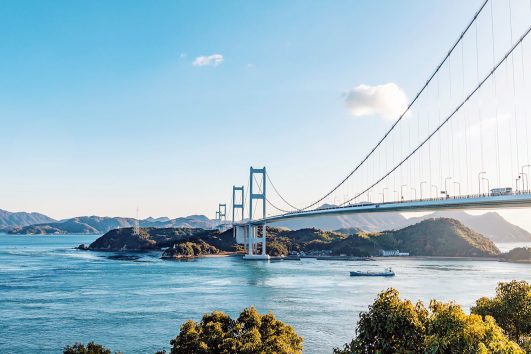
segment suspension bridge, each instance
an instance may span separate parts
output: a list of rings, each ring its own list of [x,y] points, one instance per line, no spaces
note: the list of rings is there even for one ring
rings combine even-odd
[[[528,76],[531,72],[531,0],[485,0],[465,25],[455,41],[400,115],[394,121],[382,136],[339,182],[317,197],[301,206],[294,203],[277,189],[265,167],[251,168],[247,186],[233,186],[231,203],[228,209],[231,213],[231,223],[227,223],[227,204],[220,203],[215,215],[222,227],[233,226],[237,242],[245,244],[247,250],[246,259],[268,259],[266,252],[267,224],[295,218],[362,213],[429,211],[444,209],[481,209],[531,207],[531,192],[529,186],[531,163],[528,131],[531,109],[531,87]]]

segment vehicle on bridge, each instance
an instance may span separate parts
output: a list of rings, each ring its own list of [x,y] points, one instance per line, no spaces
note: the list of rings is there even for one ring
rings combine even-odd
[[[505,187],[501,188],[494,188],[490,191],[492,196],[507,195],[513,194],[512,193],[512,187]]]

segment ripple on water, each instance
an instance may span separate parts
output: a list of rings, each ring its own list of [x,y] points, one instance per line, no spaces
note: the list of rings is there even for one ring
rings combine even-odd
[[[468,307],[480,296],[493,294],[496,282],[516,278],[531,281],[530,265],[450,260],[383,259],[372,262],[303,260],[299,262],[246,262],[236,257],[207,258],[186,262],[162,261],[158,253],[135,255],[135,260],[107,259],[114,254],[73,250],[78,244],[91,242],[88,238],[19,238],[0,237],[0,326],[2,333],[0,352],[24,352],[57,353],[68,343],[93,340],[126,353],[154,352],[170,345],[169,340],[175,336],[181,323],[188,319],[200,320],[203,313],[219,309],[236,317],[244,307],[255,305],[262,312],[272,310],[278,318],[294,326],[298,333],[305,337],[305,353],[326,353],[352,338],[359,312],[365,310],[379,291],[395,286],[405,297],[426,302],[433,298],[456,301]],[[376,278],[350,277],[348,272],[354,269],[380,269],[392,266],[398,275],[392,278]],[[26,340],[30,336],[39,336],[39,344]]]

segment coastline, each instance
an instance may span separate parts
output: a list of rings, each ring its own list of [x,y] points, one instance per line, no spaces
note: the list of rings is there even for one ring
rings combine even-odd
[[[168,257],[160,257],[161,259],[166,260],[186,260],[204,258],[216,258],[231,257],[240,255],[244,255],[243,254],[236,252],[222,252],[224,253],[214,254],[209,254],[194,256],[188,256]]]
[[[361,261],[398,260],[431,260],[454,261],[484,261],[489,262],[494,261],[510,263],[531,264],[531,261],[525,260],[510,260],[502,258],[492,257],[463,257],[441,256],[413,256],[391,257],[383,257],[379,256],[371,257],[341,256],[302,256],[298,257],[288,256],[271,256],[271,261],[287,260],[291,260],[313,259],[325,261]],[[163,260],[173,260],[177,261],[184,260],[189,260],[205,258],[244,257],[244,253],[238,252],[224,252],[217,254],[209,254],[194,256],[164,257],[159,257]],[[72,248],[77,250],[121,254],[128,254],[135,253],[139,254],[152,253],[161,253],[161,250],[102,250],[82,249],[78,247]]]
[[[469,256],[465,257],[443,256],[406,256],[402,257],[374,257],[380,259],[391,259],[395,260],[400,259],[433,260],[451,260],[472,261],[500,261],[501,258],[497,257],[483,257],[479,256],[475,257]]]

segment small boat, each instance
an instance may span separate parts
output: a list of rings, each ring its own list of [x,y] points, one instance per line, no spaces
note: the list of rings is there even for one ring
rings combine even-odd
[[[350,276],[386,276],[384,277],[390,276],[394,276],[395,274],[393,270],[389,267],[390,268],[387,268],[383,271],[376,272],[366,271],[352,271],[350,272]]]

